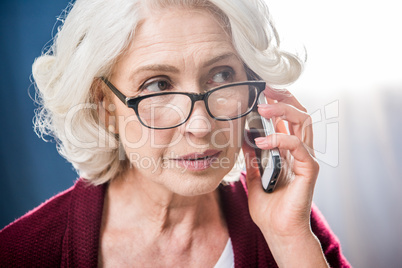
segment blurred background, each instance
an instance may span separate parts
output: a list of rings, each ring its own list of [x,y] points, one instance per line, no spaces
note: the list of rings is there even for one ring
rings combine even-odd
[[[307,61],[305,70],[298,82],[288,87],[312,115],[315,134],[316,155],[321,167],[314,200],[341,241],[344,253],[354,267],[401,267],[402,253],[402,141],[402,44],[400,7],[397,1],[346,0],[330,1],[306,0],[271,0],[268,4],[281,37],[283,47],[292,52],[303,52],[304,46],[307,51]],[[31,66],[34,60],[46,48],[60,25],[57,18],[68,4],[66,0],[43,0],[37,1],[16,0],[0,2],[0,82],[1,94],[0,167],[3,175],[0,180],[0,229],[55,194],[71,186],[77,177],[70,164],[58,155],[54,142],[42,142],[33,131],[32,122],[35,106],[30,96],[34,96],[34,88],[31,81]]]
[[[303,1],[289,0],[270,0],[269,6],[285,48],[291,51],[303,51],[304,46],[307,51],[307,61],[303,75],[295,84],[288,87],[292,92],[308,110],[313,119],[314,137],[316,156],[320,164],[320,173],[314,200],[341,241],[344,253],[354,267],[402,267],[402,118],[402,36],[399,32],[402,25],[401,6],[397,1],[347,0],[329,1],[307,0]]]

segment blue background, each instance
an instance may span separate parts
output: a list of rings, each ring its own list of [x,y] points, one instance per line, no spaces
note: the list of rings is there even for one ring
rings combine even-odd
[[[35,95],[35,88],[31,82],[31,67],[35,58],[41,55],[41,53],[55,34],[60,22],[56,26],[57,18],[68,4],[67,0],[48,0],[34,1],[15,0],[11,1],[0,1],[0,78],[1,98],[0,112],[1,116],[0,133],[0,168],[1,172],[0,187],[0,229],[24,214],[55,194],[72,186],[77,176],[71,165],[57,153],[55,142],[45,142],[35,135],[32,120],[34,115],[35,105],[32,99]]]

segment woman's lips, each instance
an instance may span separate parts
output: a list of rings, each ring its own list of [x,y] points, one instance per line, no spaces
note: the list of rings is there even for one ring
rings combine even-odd
[[[196,152],[181,156],[173,160],[196,160],[202,158],[210,157],[221,152],[222,151],[211,149],[210,149],[200,153]]]
[[[181,156],[172,160],[176,161],[178,164],[186,169],[194,171],[200,171],[208,169],[212,164],[214,162],[217,160],[221,152],[222,151],[216,150],[209,149],[211,150],[207,150],[202,153],[193,153]]]

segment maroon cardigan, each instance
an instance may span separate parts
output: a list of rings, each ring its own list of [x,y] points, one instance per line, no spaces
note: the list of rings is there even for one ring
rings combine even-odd
[[[0,231],[0,267],[97,267],[100,229],[106,184],[96,187],[88,185],[83,179],[79,179],[73,187],[55,196]],[[278,267],[260,230],[253,222],[249,215],[247,197],[243,173],[241,181],[219,187],[223,208],[232,242],[236,267]],[[327,260],[332,267],[351,267],[342,254],[339,242],[318,210],[314,206],[311,215],[311,223],[312,229],[320,241]]]

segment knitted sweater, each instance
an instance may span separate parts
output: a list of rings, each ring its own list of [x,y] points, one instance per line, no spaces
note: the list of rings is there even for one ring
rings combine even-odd
[[[83,179],[79,179],[73,187],[55,196],[0,231],[0,267],[97,267],[101,221],[106,185],[96,186],[90,186]],[[223,210],[232,242],[235,261],[235,267],[278,267],[260,230],[253,222],[249,214],[244,175],[240,181],[219,188]],[[317,209],[313,207],[311,215],[311,223],[312,229],[320,241],[327,260],[332,267],[351,267],[341,253],[338,241]]]

